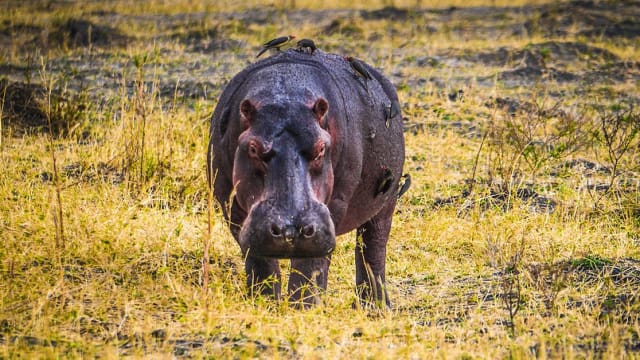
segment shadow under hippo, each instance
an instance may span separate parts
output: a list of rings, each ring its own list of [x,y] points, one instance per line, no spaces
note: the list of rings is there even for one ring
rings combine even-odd
[[[326,289],[330,258],[338,235],[357,229],[355,256],[357,290],[363,304],[390,305],[385,286],[386,247],[397,197],[398,185],[404,162],[404,138],[397,94],[392,84],[375,69],[364,64],[372,79],[364,82],[341,56],[318,51],[312,54],[290,49],[250,65],[234,77],[223,91],[212,117],[208,155],[208,174],[209,182],[244,256],[249,291],[280,296],[280,270],[277,258],[291,258],[291,272],[288,287],[290,299],[308,305],[317,301],[320,290]]]

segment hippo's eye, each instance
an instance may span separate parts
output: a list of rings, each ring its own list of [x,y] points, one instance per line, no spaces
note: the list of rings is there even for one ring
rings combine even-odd
[[[313,157],[311,162],[310,163],[311,170],[314,172],[319,172],[322,170],[323,166],[323,161],[325,153],[326,145],[325,143],[318,143],[314,148]]]
[[[250,140],[247,147],[248,156],[253,159],[257,160],[261,162],[265,160],[263,160],[263,155],[264,149],[262,145],[258,142],[254,140]]]
[[[275,152],[270,145],[266,146],[256,140],[252,140],[248,142],[247,148],[248,156],[253,159],[257,160],[263,163],[268,163],[275,154]]]
[[[325,144],[323,143],[319,145],[315,155],[313,159],[313,161],[319,161],[324,157],[325,151]]]

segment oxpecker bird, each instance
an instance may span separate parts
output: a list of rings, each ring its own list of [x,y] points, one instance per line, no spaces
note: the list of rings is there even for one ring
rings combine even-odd
[[[313,40],[309,39],[301,39],[301,40],[297,42],[297,44],[298,50],[307,49],[309,49],[311,54],[313,54],[317,48]]]
[[[393,101],[390,105],[386,106],[385,107],[385,111],[386,119],[385,124],[387,128],[389,128],[391,119],[392,119],[399,115],[401,111],[400,103],[397,101]]]
[[[276,49],[280,52],[280,48],[288,43],[296,37],[295,35],[287,35],[289,36],[284,36],[273,39],[263,44],[263,48],[256,56],[257,59],[260,56],[265,52],[270,49]]]
[[[378,195],[386,193],[390,189],[392,184],[393,184],[393,175],[391,171],[391,170],[386,167],[383,166],[382,169],[383,172],[382,176],[379,181],[376,190],[375,197],[379,196]]]
[[[350,56],[346,56],[343,58],[349,62],[351,67],[355,72],[356,77],[360,77],[363,79],[365,88],[369,93],[367,81],[372,79],[371,75],[370,74],[367,70],[364,64],[360,61]]]
[[[404,180],[400,185],[397,195],[398,199],[400,197],[410,188],[411,184],[411,178],[409,173],[405,174],[400,178],[404,179]]]

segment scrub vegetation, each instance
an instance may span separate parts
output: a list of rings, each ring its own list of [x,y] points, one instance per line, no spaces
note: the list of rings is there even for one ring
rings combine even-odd
[[[635,1],[408,1],[350,2],[298,0],[248,3],[199,1],[109,1],[73,2],[8,0],[0,4],[0,302],[0,358],[180,357],[207,358],[640,358],[640,37],[640,4]],[[328,289],[321,306],[301,311],[284,301],[246,295],[242,257],[218,210],[210,205],[205,169],[209,119],[222,90],[231,77],[253,61],[263,42],[286,33],[314,39],[319,50],[357,57],[382,70],[397,87],[402,106],[407,148],[405,170],[412,178],[412,187],[399,200],[388,247],[387,278],[391,310],[355,309],[354,268],[355,232],[340,237],[332,259]],[[280,262],[286,275],[289,262]]]

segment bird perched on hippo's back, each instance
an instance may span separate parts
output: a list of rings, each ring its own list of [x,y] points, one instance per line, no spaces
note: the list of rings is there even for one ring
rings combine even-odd
[[[400,183],[398,192],[397,193],[397,197],[399,198],[410,188],[411,184],[411,177],[408,173],[401,176],[402,180],[404,180]]]
[[[356,78],[362,78],[364,82],[364,86],[368,93],[368,86],[367,81],[372,79],[370,74],[362,62],[357,59],[350,56],[345,56],[344,59],[349,62],[350,66],[354,70]]]
[[[282,36],[271,40],[263,44],[263,48],[256,56],[256,58],[260,57],[263,53],[270,49],[275,49],[280,52],[280,48],[296,38],[296,36],[294,35],[288,35],[286,36]]]
[[[305,51],[309,50],[311,55],[317,50],[317,48],[313,40],[309,39],[302,39],[297,42],[297,47],[298,51]]]
[[[385,107],[385,124],[387,128],[389,128],[391,119],[395,118],[396,116],[400,115],[401,111],[401,107],[399,102],[395,99],[390,105],[386,106]]]

